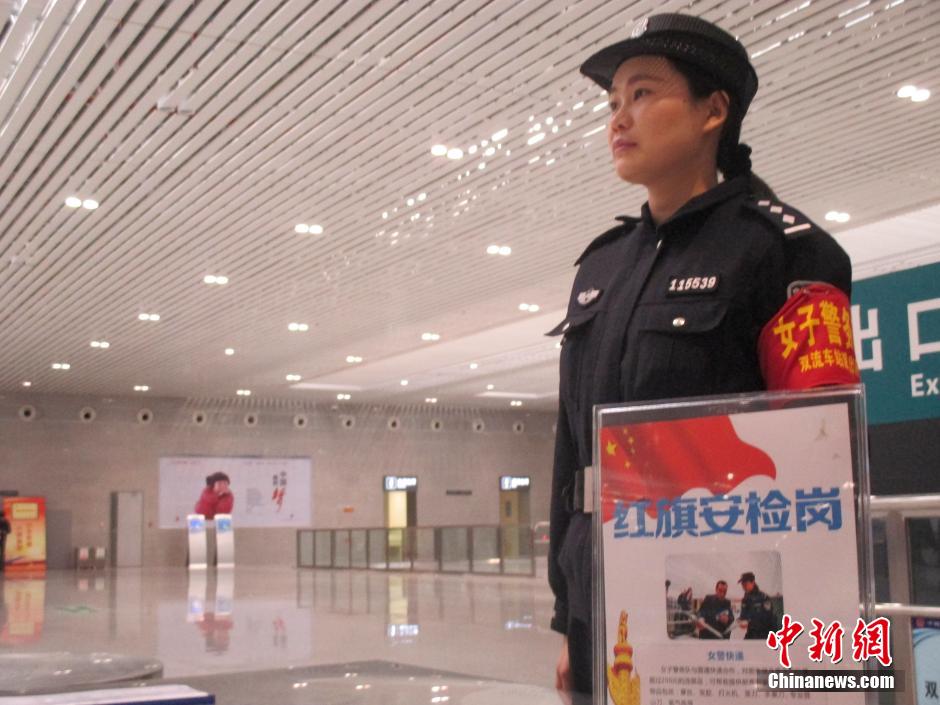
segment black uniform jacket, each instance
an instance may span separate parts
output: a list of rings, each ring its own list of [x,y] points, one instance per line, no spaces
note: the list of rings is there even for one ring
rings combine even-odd
[[[757,341],[762,328],[784,304],[793,283],[822,281],[850,293],[851,270],[848,256],[830,236],[786,204],[755,200],[749,193],[750,179],[745,176],[726,181],[688,202],[667,221],[656,227],[645,204],[640,218],[617,218],[623,223],[595,239],[577,261],[579,265],[565,319],[548,335],[562,335],[559,400],[550,519],[549,581],[556,597],[552,628],[565,634],[569,608],[566,583],[558,559],[573,511],[569,499],[575,471],[592,464],[592,415],[596,404],[755,391],[765,388],[760,369]]]

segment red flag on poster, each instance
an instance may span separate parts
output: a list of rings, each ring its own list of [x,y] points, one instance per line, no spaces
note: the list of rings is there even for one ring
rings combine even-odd
[[[649,500],[648,514],[655,517],[657,504],[661,499],[672,500],[692,489],[703,489],[716,496],[728,493],[749,477],[761,475],[776,478],[776,469],[772,459],[762,450],[739,439],[728,415],[602,428],[601,433],[601,464],[603,469],[602,514],[604,523],[613,519],[615,502],[622,501],[628,504],[640,500]]]

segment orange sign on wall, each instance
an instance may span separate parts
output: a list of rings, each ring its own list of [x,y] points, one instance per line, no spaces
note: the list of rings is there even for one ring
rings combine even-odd
[[[46,571],[46,520],[45,499],[41,497],[7,497],[3,499],[4,512],[11,525],[11,534],[7,537],[5,557],[5,569],[8,575],[23,572],[33,573]]]

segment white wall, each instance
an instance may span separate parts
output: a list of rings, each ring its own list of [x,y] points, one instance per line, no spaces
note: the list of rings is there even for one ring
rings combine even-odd
[[[548,519],[554,414],[381,407],[306,408],[286,403],[227,404],[166,399],[147,399],[154,418],[150,424],[140,424],[135,417],[144,404],[138,399],[112,399],[0,394],[0,489],[17,489],[21,495],[45,495],[50,512],[71,524],[70,532],[73,545],[108,545],[109,501],[111,491],[140,490],[144,493],[144,565],[182,565],[186,559],[183,531],[157,528],[158,458],[171,455],[310,456],[313,464],[312,500],[314,528],[382,526],[384,520],[382,479],[385,474],[418,475],[418,524],[422,526],[498,524],[499,518],[499,475],[531,475],[532,521]],[[246,564],[292,564],[296,561],[294,529],[243,529],[236,532],[237,561]],[[33,404],[37,412],[33,421],[22,421],[18,414],[23,404]],[[98,415],[91,424],[79,420],[80,408],[92,406]],[[308,415],[307,427],[295,428],[292,420],[298,412]],[[247,428],[242,421],[248,412],[258,414],[258,426]],[[195,411],[206,412],[207,424],[198,427],[191,420]],[[447,489],[473,490],[470,496],[447,496]],[[341,416],[356,417],[353,429],[342,428]],[[471,426],[477,418],[485,421],[485,432],[476,433]],[[392,416],[400,420],[399,430],[389,431],[387,423]],[[443,420],[443,431],[431,431],[431,419]],[[518,434],[512,427],[522,421],[526,430]]]

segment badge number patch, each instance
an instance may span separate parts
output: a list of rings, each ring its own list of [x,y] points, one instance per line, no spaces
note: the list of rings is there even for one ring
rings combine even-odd
[[[670,277],[667,291],[667,295],[695,294],[704,293],[712,293],[717,290],[719,283],[719,275],[710,275],[708,276],[694,276],[682,277],[676,276]]]

